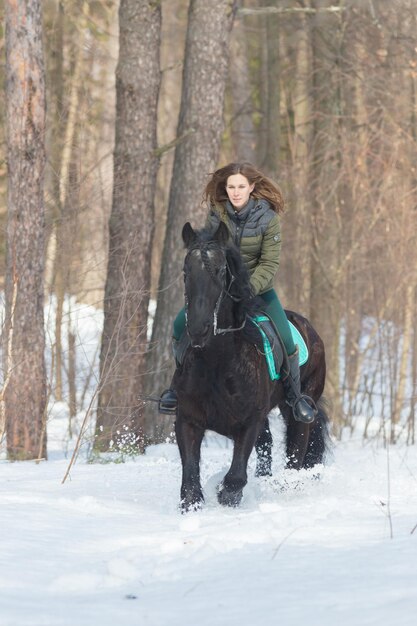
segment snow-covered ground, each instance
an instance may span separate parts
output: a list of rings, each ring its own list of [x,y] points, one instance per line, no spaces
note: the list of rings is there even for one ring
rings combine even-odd
[[[284,472],[279,416],[271,418],[275,441],[273,479],[254,479],[254,458],[250,462],[250,477],[240,509],[224,509],[216,502],[216,487],[230,464],[231,444],[210,433],[202,449],[202,480],[206,501],[203,510],[183,516],[178,509],[181,468],[176,445],[168,444],[150,447],[144,456],[121,463],[116,452],[111,463],[88,463],[88,440],[64,485],[62,483],[75,441],[68,439],[68,406],[51,400],[48,428],[49,461],[8,464],[3,454],[0,461],[0,626],[183,626],[187,624],[202,626],[298,626],[305,623],[311,626],[414,626],[417,622],[417,449],[399,444],[384,450],[380,438],[364,441],[360,436],[337,443],[318,481],[310,472]],[[85,409],[95,387],[101,312],[72,304],[67,316],[77,337],[78,403]],[[54,340],[53,307],[46,323],[51,346]],[[81,410],[73,428],[79,428],[83,415]]]
[[[413,447],[392,446],[388,451],[371,442],[353,441],[336,444],[330,464],[321,470],[321,480],[315,480],[306,472],[284,472],[281,445],[274,447],[275,476],[271,479],[254,479],[251,458],[251,475],[240,509],[224,509],[216,502],[215,489],[230,460],[231,448],[216,437],[208,437],[203,447],[202,480],[207,501],[202,511],[182,516],[179,511],[180,462],[175,444],[150,447],[144,456],[124,463],[89,464],[80,458],[65,484],[60,484],[69,462],[60,451],[61,427],[65,429],[65,420],[56,419],[50,426],[51,461],[40,463],[0,463],[0,514],[2,531],[0,542],[0,626],[139,625],[180,626],[184,624],[242,626],[278,624],[282,626],[315,625],[415,625],[417,610],[417,515],[417,456]],[[276,440],[280,440],[278,418],[273,418]]]

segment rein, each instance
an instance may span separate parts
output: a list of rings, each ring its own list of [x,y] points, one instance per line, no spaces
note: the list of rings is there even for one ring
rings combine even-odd
[[[239,331],[243,329],[246,323],[246,317],[243,321],[242,325],[238,327],[218,328],[218,315],[221,304],[225,296],[230,297],[234,302],[238,302],[240,299],[234,296],[230,293],[230,289],[236,277],[232,273],[226,259],[225,269],[229,272],[230,277],[230,281],[228,286],[226,289],[223,287],[216,304],[213,315],[213,332],[214,336],[224,334],[230,332],[235,332]]]
[[[222,288],[213,311],[213,333],[215,336],[231,332],[237,332],[243,329],[246,323],[246,317],[243,321],[242,325],[238,327],[218,328],[218,316],[221,304],[226,295],[235,302],[241,301],[241,299],[232,295],[230,290],[236,278],[232,272],[226,258],[225,262],[220,271],[221,282],[215,274],[207,252],[207,247],[203,244],[199,244],[192,249],[199,249],[204,267],[214,282],[220,283]],[[188,299],[185,294],[185,308],[186,324],[188,324],[188,317],[187,313],[188,305]],[[226,287],[226,281],[225,279],[228,272],[230,279],[229,283]]]

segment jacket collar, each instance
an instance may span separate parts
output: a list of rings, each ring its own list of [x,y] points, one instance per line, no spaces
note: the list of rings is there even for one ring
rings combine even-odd
[[[240,211],[236,211],[232,204],[227,199],[226,205],[226,209],[229,216],[234,220],[238,222],[245,221],[254,207],[258,203],[254,198],[250,198],[247,203]]]
[[[255,210],[262,210],[264,211],[271,208],[269,202],[265,199],[260,199],[250,198],[247,204],[240,211],[236,211],[228,199],[225,204],[227,213],[231,219],[237,222],[242,222],[246,220],[251,212]]]

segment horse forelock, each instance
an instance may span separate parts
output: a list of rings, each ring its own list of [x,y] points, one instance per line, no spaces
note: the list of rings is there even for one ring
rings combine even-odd
[[[222,258],[217,251],[210,249],[206,246],[193,246],[188,252],[185,263],[185,269],[187,266],[187,259],[193,259],[201,262],[200,269],[207,271],[213,280],[217,282],[215,271],[217,268],[222,266],[224,262],[224,257]]]
[[[186,259],[200,259],[202,264],[201,267],[204,268],[214,279],[214,270],[223,266],[225,262],[225,252],[224,247],[216,240],[215,240],[210,232],[206,230],[196,231],[196,238],[188,248]]]

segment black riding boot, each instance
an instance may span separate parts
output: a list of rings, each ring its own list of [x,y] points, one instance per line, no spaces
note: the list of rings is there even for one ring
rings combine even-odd
[[[299,358],[298,345],[295,352],[288,357],[289,367],[290,371],[283,379],[283,383],[286,396],[286,402],[292,409],[295,420],[308,424],[313,422],[318,412],[314,401],[308,396],[301,393],[300,377]]]
[[[177,411],[177,395],[175,391],[171,389],[166,389],[161,395],[159,401],[159,412],[163,414],[175,415]],[[176,365],[176,367],[181,367],[185,354],[190,344],[190,341],[187,333],[183,332],[179,340],[174,337],[172,339],[172,347]]]

